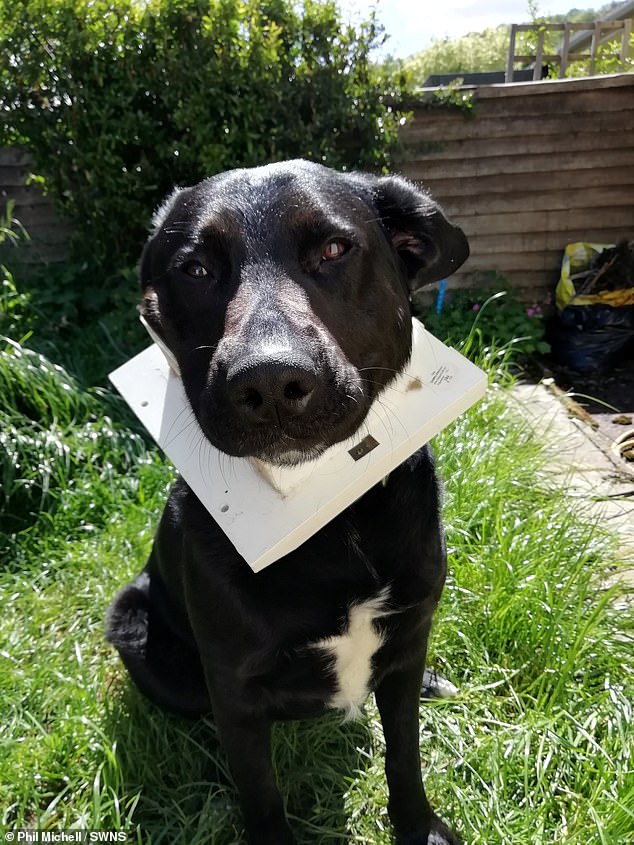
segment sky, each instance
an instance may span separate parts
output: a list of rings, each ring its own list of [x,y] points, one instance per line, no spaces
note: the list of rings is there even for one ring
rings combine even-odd
[[[363,18],[374,5],[377,9],[378,18],[391,37],[381,52],[401,58],[426,48],[433,39],[453,38],[501,24],[529,22],[531,17],[528,8],[528,0],[439,0],[435,2],[423,0],[338,0],[345,15],[354,15],[360,13]],[[537,5],[540,16],[565,13],[572,8],[593,8],[593,0],[541,0]]]

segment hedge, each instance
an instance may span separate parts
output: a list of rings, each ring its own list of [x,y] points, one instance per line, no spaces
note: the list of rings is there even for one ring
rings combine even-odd
[[[48,189],[74,225],[74,259],[107,270],[100,283],[137,259],[152,210],[174,184],[185,185],[222,170],[301,156],[341,168],[386,169],[401,116],[388,105],[399,96],[405,79],[387,79],[371,61],[371,51],[384,38],[373,18],[355,27],[344,23],[333,0],[307,0],[301,5],[289,0],[16,0],[0,5],[0,144],[24,147],[31,152]]]

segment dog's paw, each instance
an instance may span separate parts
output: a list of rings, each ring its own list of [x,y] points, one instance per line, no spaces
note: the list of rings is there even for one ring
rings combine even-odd
[[[454,835],[452,831],[443,824],[441,824],[440,828],[432,830],[428,835],[426,842],[426,845],[460,845],[458,838]]]
[[[421,698],[430,699],[452,699],[458,697],[459,691],[457,687],[433,669],[425,668],[420,692]]]
[[[435,816],[429,829],[423,832],[418,832],[407,834],[401,834],[396,836],[396,845],[460,845],[460,841],[454,833],[438,818]]]

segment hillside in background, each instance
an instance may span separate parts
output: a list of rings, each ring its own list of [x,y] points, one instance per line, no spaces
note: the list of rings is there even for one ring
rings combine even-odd
[[[405,68],[411,75],[415,85],[420,85],[432,74],[493,71],[505,69],[509,43],[509,23],[469,34],[460,38],[454,39],[447,38],[435,40],[431,46],[407,58],[402,62]],[[547,16],[541,16],[535,4],[529,4],[529,12],[535,24],[546,21],[552,23],[592,21],[603,16],[619,6],[620,2],[611,2],[595,9],[572,9],[566,14]],[[388,65],[393,62],[388,59]]]

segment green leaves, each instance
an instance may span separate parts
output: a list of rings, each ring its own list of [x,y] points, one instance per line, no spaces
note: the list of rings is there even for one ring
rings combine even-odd
[[[495,28],[490,28],[481,32],[471,33],[461,38],[436,40],[426,49],[406,59],[406,68],[412,72],[418,85],[422,85],[430,74],[434,74],[500,70],[505,67],[508,52],[509,38],[508,26],[504,25]]]
[[[116,473],[131,469],[145,453],[142,437],[116,424],[105,415],[113,401],[96,390],[89,393],[82,390],[70,374],[44,356],[6,338],[0,338],[0,534],[0,560],[26,530],[40,522],[50,520],[63,501],[80,492],[93,503],[85,507],[94,511],[95,491],[99,484],[108,484]]]
[[[503,290],[497,292],[474,289],[466,291],[452,291],[450,299],[444,302],[441,312],[431,309],[420,315],[427,328],[441,339],[459,343],[474,335],[478,338],[477,349],[493,344],[498,348],[511,353],[513,357],[524,357],[537,353],[545,354],[551,350],[545,339],[545,328],[541,304],[527,306],[515,298],[512,293]]]

